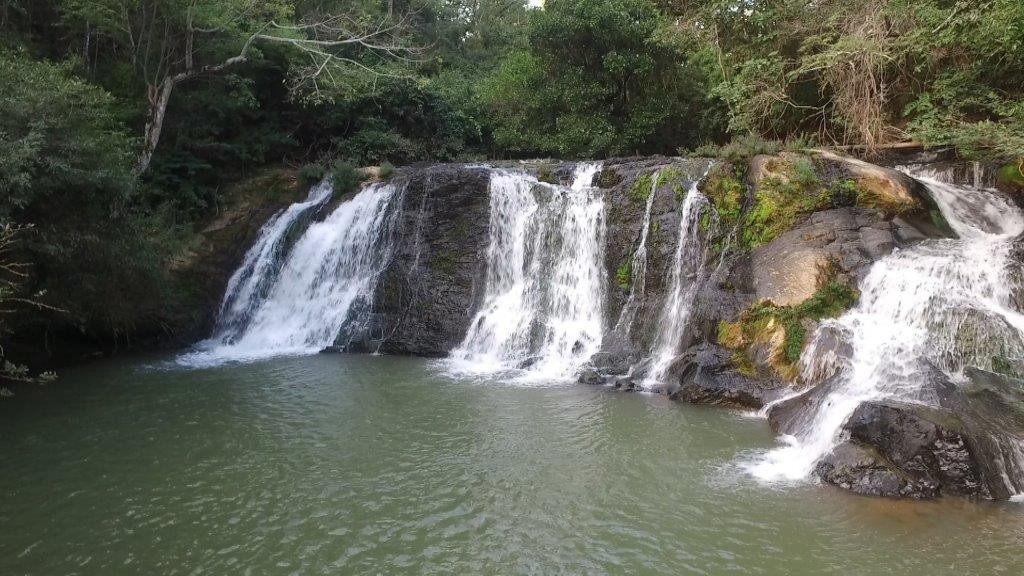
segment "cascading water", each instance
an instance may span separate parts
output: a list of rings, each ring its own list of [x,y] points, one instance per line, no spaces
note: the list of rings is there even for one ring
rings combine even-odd
[[[388,260],[392,201],[399,195],[393,185],[375,184],[367,187],[341,205],[322,222],[313,223],[295,243],[278,273],[262,294],[254,288],[249,295],[240,295],[239,290],[247,290],[248,281],[232,283],[225,301],[232,303],[221,317],[214,338],[200,345],[198,351],[184,355],[178,362],[190,365],[205,365],[283,355],[313,354],[333,344],[347,323],[353,322],[369,307],[376,280]],[[274,265],[258,260],[271,257],[271,251],[261,250],[252,257],[258,262],[242,264],[256,270],[270,270]],[[267,237],[278,232],[276,224],[264,230]],[[262,236],[253,251],[266,242]]]
[[[523,379],[534,381],[547,381],[571,378],[585,362],[599,350],[602,341],[603,323],[605,209],[601,193],[591,185],[594,177],[601,168],[600,164],[587,163],[577,165],[571,188],[541,183],[529,175],[497,170],[492,173],[490,188],[490,240],[487,256],[488,266],[484,300],[461,345],[450,354],[454,370],[482,373],[524,369]]]
[[[967,365],[991,370],[997,357],[1017,363],[1024,361],[1024,318],[1014,304],[1014,292],[1020,290],[1019,276],[1011,273],[1013,240],[1024,231],[1024,215],[1015,205],[993,191],[945,184],[918,173],[918,178],[926,185],[959,239],[927,240],[877,261],[861,284],[862,296],[857,306],[839,319],[824,322],[801,359],[803,379],[821,383],[832,376],[831,389],[809,421],[795,437],[784,438],[787,444],[749,466],[753,474],[764,479],[801,479],[809,476],[817,462],[839,442],[843,425],[861,402],[886,399],[935,405],[926,385],[929,366],[936,366],[956,382],[963,382],[963,370]],[[837,336],[850,347],[849,357],[838,356],[826,340]]]
[[[242,265],[237,269],[229,280],[218,316],[214,339],[221,341],[232,341],[245,330],[258,306],[277,277],[286,248],[286,238],[310,212],[324,204],[332,195],[332,186],[326,180],[312,187],[306,200],[292,205],[276,214],[261,228],[258,239],[245,256]]]
[[[630,262],[630,292],[617,321],[614,330],[626,337],[630,335],[637,312],[646,290],[646,281],[648,258],[647,244],[651,225],[651,215],[653,206],[660,180],[661,172],[653,174],[651,189],[646,201],[645,213],[641,231],[640,243]]]
[[[704,279],[707,250],[700,236],[700,222],[703,212],[708,206],[708,201],[700,192],[698,186],[700,178],[691,184],[683,203],[679,235],[671,271],[669,288],[659,321],[657,335],[641,387],[646,390],[651,390],[663,385],[674,360],[678,357],[684,334],[692,314],[692,305]]]

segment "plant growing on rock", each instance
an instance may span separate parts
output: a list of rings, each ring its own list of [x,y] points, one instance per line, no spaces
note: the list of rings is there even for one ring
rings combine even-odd
[[[750,361],[750,348],[756,344],[766,344],[772,351],[770,361],[773,369],[780,375],[788,379],[794,378],[796,374],[795,366],[806,344],[807,336],[807,326],[824,319],[838,317],[854,306],[860,294],[851,284],[833,277],[823,281],[815,294],[802,303],[791,306],[778,306],[768,301],[758,302],[743,312],[735,322],[721,322],[718,329],[718,343],[734,351],[734,362],[741,371]]]
[[[354,191],[359,185],[362,180],[362,174],[360,170],[352,164],[343,160],[338,160],[333,164],[331,175],[331,183],[336,195],[342,195]]]

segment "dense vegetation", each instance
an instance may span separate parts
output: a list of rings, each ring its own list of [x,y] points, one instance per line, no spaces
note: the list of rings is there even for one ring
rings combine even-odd
[[[907,139],[956,147],[963,156],[998,162],[1012,178],[1024,178],[1024,3],[1016,0],[550,0],[542,10],[517,0],[0,0],[0,224],[6,232],[0,272],[0,331],[41,335],[70,332],[110,342],[173,329],[173,318],[185,304],[166,264],[199,225],[218,210],[225,185],[270,164],[301,167],[304,178],[317,178],[332,166],[548,155],[580,157],[712,150],[734,137],[862,145],[871,148]]]

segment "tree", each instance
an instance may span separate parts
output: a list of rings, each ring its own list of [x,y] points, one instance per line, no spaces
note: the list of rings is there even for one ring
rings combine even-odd
[[[131,63],[145,82],[147,110],[142,143],[135,170],[140,175],[147,170],[160,140],[171,95],[179,85],[201,77],[220,74],[249,60],[261,43],[289,46],[303,62],[292,69],[291,85],[294,93],[317,98],[325,84],[337,84],[354,74],[387,75],[384,64],[412,60],[420,51],[407,40],[409,16],[396,14],[390,2],[381,14],[370,13],[359,4],[339,13],[323,12],[319,8],[297,14],[292,3],[282,0],[66,0],[62,5],[66,22],[96,36],[92,41],[110,41],[117,50],[130,53]]]
[[[704,138],[705,128],[697,122],[700,109],[713,116],[715,107],[703,98],[707,93],[708,63],[696,46],[679,34],[651,0],[551,0],[531,17],[528,49],[509,56],[483,87],[482,96],[498,120],[496,134],[499,144],[518,154],[541,153],[582,156],[644,152],[672,152],[680,145]]]

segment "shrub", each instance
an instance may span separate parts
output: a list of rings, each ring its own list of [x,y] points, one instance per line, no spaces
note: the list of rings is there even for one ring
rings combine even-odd
[[[362,180],[362,174],[359,169],[349,162],[342,160],[337,160],[332,167],[331,182],[335,194],[345,194],[356,190]]]
[[[385,161],[380,164],[378,171],[378,174],[380,179],[385,181],[391,179],[394,175],[395,170],[395,166],[389,162]]]
[[[306,164],[299,169],[297,173],[297,177],[300,183],[304,186],[311,186],[321,181],[325,174],[325,170],[323,166],[319,164]]]

